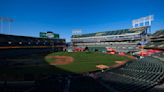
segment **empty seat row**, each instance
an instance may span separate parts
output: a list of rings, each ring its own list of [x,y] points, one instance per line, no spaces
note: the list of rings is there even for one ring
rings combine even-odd
[[[160,59],[152,57],[153,56],[149,56],[142,59],[136,60],[129,62],[123,66],[122,67],[108,70],[103,73],[98,75],[98,81],[102,83],[108,87],[112,87],[119,92],[142,92],[146,91],[155,86],[161,83],[164,79],[164,64]]]

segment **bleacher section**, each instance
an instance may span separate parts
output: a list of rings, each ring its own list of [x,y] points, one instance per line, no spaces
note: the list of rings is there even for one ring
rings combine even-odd
[[[153,38],[158,37],[156,38],[164,37],[164,29],[160,30],[159,30],[151,36],[153,36]]]
[[[150,37],[150,42],[146,44],[145,48],[150,49],[148,48],[155,49],[162,49],[163,51],[164,47],[164,30],[160,30],[156,32]]]
[[[98,49],[100,51],[106,51],[106,49],[100,49],[102,48],[106,48],[107,47],[115,49],[117,52],[127,52],[134,51],[138,51],[139,49],[136,44],[138,43],[136,42],[137,43],[123,42],[104,42],[102,43],[76,43],[77,46],[84,47],[86,46],[90,48],[89,50],[91,51],[95,51],[95,49]]]
[[[66,45],[65,39],[56,39],[40,38],[34,37],[20,36],[10,35],[0,34],[0,58],[6,58],[4,57],[10,58],[8,57],[13,57],[21,55],[27,55],[39,53],[43,53],[53,51],[62,51],[63,49]]]
[[[103,73],[98,75],[99,77],[98,79],[100,83],[106,87],[110,90],[111,89],[115,89],[116,91],[114,92],[145,92],[157,85],[164,82],[164,62],[157,58],[151,57],[153,56],[149,56],[142,59],[134,61],[132,61],[119,68],[108,70]],[[162,52],[153,55],[157,55],[161,57],[164,57],[164,53]],[[163,92],[164,90],[164,88],[163,91],[160,92]]]
[[[116,35],[123,35],[133,33],[140,33],[145,31],[146,29],[147,31],[148,26],[144,26],[146,27],[135,28],[129,29],[125,29],[110,31],[101,32],[93,33],[78,35],[72,35],[72,38],[77,38],[86,37],[99,36],[103,36]]]
[[[0,34],[0,46],[52,46],[52,44],[57,45],[65,45],[65,39],[54,39],[42,38],[30,37],[22,36],[8,35]]]
[[[87,34],[77,35],[72,35],[72,42],[75,47],[92,47],[96,48],[97,47],[108,47],[113,48],[118,52],[134,52],[140,50],[137,48],[137,44],[141,41],[141,38],[145,36],[147,32],[148,26],[143,27],[128,29],[124,29],[111,31],[101,32]]]
[[[9,82],[5,83],[1,82],[0,86],[1,92],[109,92],[108,90],[99,83],[92,78],[90,77],[78,75],[48,75],[50,76],[41,77],[34,81],[21,81]]]

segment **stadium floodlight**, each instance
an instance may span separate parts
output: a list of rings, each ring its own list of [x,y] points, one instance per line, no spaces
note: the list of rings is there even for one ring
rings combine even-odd
[[[82,33],[81,29],[76,29],[72,30],[72,35],[78,35]]]
[[[8,22],[9,23],[8,26],[9,34],[11,30],[11,24],[13,21],[13,19],[4,17],[0,17],[0,24],[1,22],[0,27],[0,33],[3,33],[3,24],[4,22]]]
[[[144,26],[151,26],[151,23],[154,19],[154,15],[150,15],[148,16],[139,18],[139,19],[132,20],[132,24],[133,28]],[[141,26],[141,24],[142,24],[142,25]]]

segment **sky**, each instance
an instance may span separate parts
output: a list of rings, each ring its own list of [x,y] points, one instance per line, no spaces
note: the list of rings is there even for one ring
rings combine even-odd
[[[3,33],[10,34],[18,35],[29,36],[39,37],[39,32],[42,32],[51,31],[55,33],[59,33],[61,38],[66,38],[68,43],[72,34],[72,30],[81,30],[82,34],[87,33],[106,31],[121,29],[132,28],[132,20],[135,19],[149,15],[154,15],[154,20],[152,23],[152,32],[153,34],[156,30],[163,29],[164,29],[164,0],[0,0],[0,16],[2,17],[6,17],[11,18],[14,20],[11,24],[11,30],[9,33],[8,24],[10,23],[4,22],[3,23]]]

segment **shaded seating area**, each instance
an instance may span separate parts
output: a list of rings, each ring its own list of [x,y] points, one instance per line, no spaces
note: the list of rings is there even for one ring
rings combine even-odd
[[[0,46],[52,46],[52,44],[57,45],[65,45],[65,39],[55,39],[41,38],[35,37],[21,36],[12,35],[0,34]]]
[[[155,58],[151,56],[150,56],[134,61],[129,62],[123,66],[119,68],[115,69],[108,70],[102,74],[97,76],[99,76],[98,80],[99,80],[100,84],[101,83],[107,87],[108,89],[108,86],[110,90],[111,86],[113,88],[118,92],[143,92],[147,91],[155,86],[160,84],[164,82],[164,63],[160,61],[160,59]],[[159,55],[160,57],[162,56],[160,55]]]

